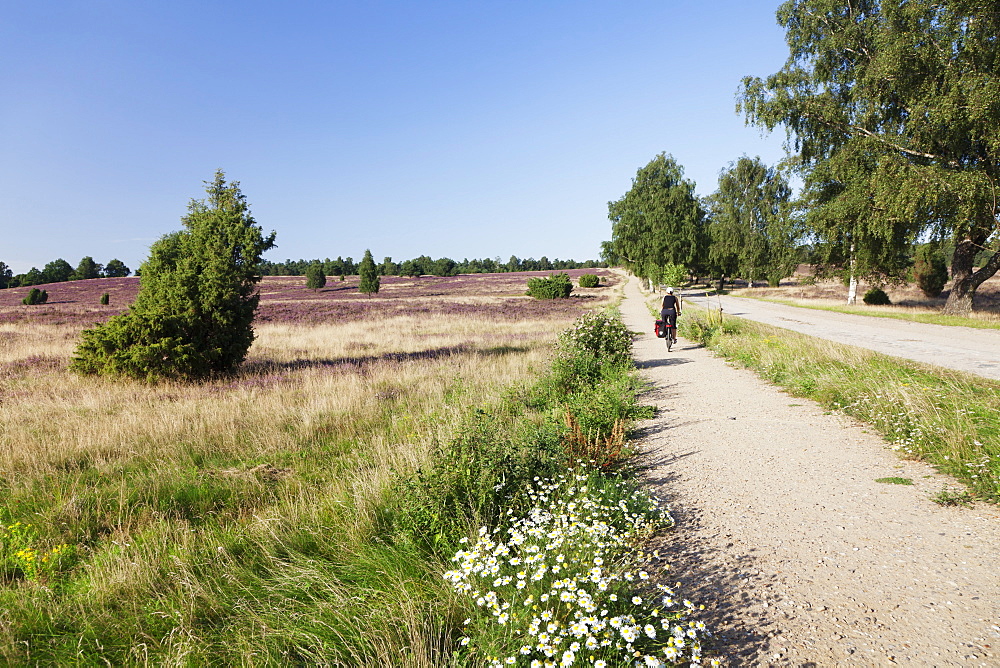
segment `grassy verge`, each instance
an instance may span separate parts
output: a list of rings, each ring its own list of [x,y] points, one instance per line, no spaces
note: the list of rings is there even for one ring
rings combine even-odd
[[[890,357],[872,351],[813,338],[787,330],[728,316],[720,324],[718,314],[695,308],[688,310],[680,326],[682,335],[705,344],[723,357],[756,371],[762,377],[796,396],[810,398],[830,409],[840,410],[873,426],[903,456],[926,461],[966,484],[973,495],[990,502],[1000,502],[1000,383],[959,372]]]
[[[53,349],[42,355],[1,350],[24,361],[4,369],[0,412],[0,663],[12,665],[233,664],[260,665],[488,665],[497,657],[521,654],[530,635],[536,656],[563,661],[577,639],[571,630],[581,607],[551,606],[540,639],[524,628],[518,633],[443,576],[467,540],[500,535],[541,511],[559,519],[568,505],[602,507],[589,526],[614,528],[618,540],[545,552],[555,560],[533,585],[553,591],[571,578],[565,560],[602,569],[591,601],[610,594],[589,628],[597,650],[575,656],[577,663],[632,665],[634,651],[657,652],[672,662],[697,653],[703,630],[685,617],[690,606],[673,602],[673,592],[646,588],[671,602],[650,605],[640,570],[653,581],[655,560],[635,552],[646,534],[668,521],[628,478],[628,426],[647,411],[636,403],[637,382],[621,351],[628,334],[612,319],[594,317],[566,333],[554,363],[547,337],[521,323],[457,325],[423,319],[326,328],[264,327],[245,375],[192,386],[104,382],[67,375],[58,362],[70,337],[52,336]],[[8,342],[30,341],[28,334],[12,330]],[[403,341],[391,330],[411,332]],[[545,604],[539,590],[532,605]]]
[[[929,324],[987,329],[1000,329],[1000,319],[993,313],[976,314],[970,317],[945,314],[927,309],[898,306],[851,306],[839,304],[818,303],[812,300],[800,300],[769,297],[757,297],[750,294],[738,294],[733,296],[782,304],[791,306],[856,315],[896,319]]]
[[[649,413],[635,401],[639,383],[630,359],[630,334],[617,316],[593,315],[584,317],[560,337],[559,353],[550,372],[531,388],[508,396],[500,406],[476,412],[468,430],[438,453],[432,467],[403,483],[399,512],[408,518],[401,524],[424,550],[451,556],[456,567],[443,575],[468,607],[453,661],[458,665],[556,665],[633,666],[638,657],[649,665],[672,665],[701,659],[701,639],[707,635],[704,625],[688,618],[693,605],[662,584],[656,584],[657,557],[641,553],[641,545],[653,532],[671,523],[669,517],[629,474],[631,451],[625,436],[636,419]]]

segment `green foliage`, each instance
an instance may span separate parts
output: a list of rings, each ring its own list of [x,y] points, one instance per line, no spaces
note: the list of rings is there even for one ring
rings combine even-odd
[[[529,278],[527,284],[527,295],[540,299],[568,298],[572,291],[573,286],[570,278],[566,273],[552,274],[546,278],[537,277]]]
[[[0,261],[0,289],[6,289],[10,284],[13,274],[12,270],[4,262]]]
[[[100,277],[102,275],[103,267],[97,263],[89,256],[85,256],[81,260],[77,267],[72,273],[71,280],[86,280]]]
[[[616,313],[586,314],[559,336],[557,357],[550,372],[523,395],[509,394],[493,406],[478,409],[469,416],[456,438],[438,447],[432,466],[400,484],[394,493],[397,528],[427,551],[454,550],[457,541],[478,524],[494,525],[504,516],[525,511],[530,501],[527,494],[537,477],[551,477],[565,470],[581,444],[589,445],[590,458],[618,466],[629,453],[624,446],[624,431],[637,418],[650,416],[637,402],[638,383],[631,360],[631,335]],[[610,454],[599,451],[610,447]]]
[[[688,282],[688,270],[682,265],[669,263],[661,268],[657,279],[657,283],[673,287],[680,287]]]
[[[936,297],[940,294],[948,280],[948,268],[945,258],[938,245],[934,243],[926,243],[917,248],[913,271],[914,279],[925,296],[932,298]]]
[[[367,295],[376,294],[379,292],[380,284],[380,278],[370,250],[366,250],[364,257],[358,268],[359,274],[359,291]]]
[[[584,288],[595,288],[600,286],[600,277],[594,274],[581,274],[578,280],[579,287]]]
[[[22,300],[23,305],[38,305],[46,303],[48,298],[48,294],[47,291],[36,288],[32,288],[27,295]]]
[[[256,271],[262,253],[274,246],[274,232],[266,237],[251,216],[238,182],[227,183],[220,169],[206,188],[209,200],[192,200],[188,215],[183,218],[184,230],[166,235],[151,246],[150,256],[141,268],[140,290],[130,310],[93,329],[85,330],[70,368],[81,373],[124,375],[146,379],[168,378],[195,379],[233,370],[244,358],[254,338],[252,324],[259,297],[255,286],[260,277]]]
[[[103,305],[109,305],[110,303],[110,297],[109,293],[103,293],[100,298],[100,304]]]
[[[863,297],[863,302],[868,305],[891,305],[891,302],[887,294],[880,288],[872,288],[867,291]]]
[[[6,526],[0,526],[0,582],[9,579],[19,579],[43,582],[51,586],[58,575],[67,570],[73,565],[76,555],[75,547],[65,544],[61,544],[46,548],[41,545],[36,531],[33,526],[18,521]]]
[[[326,275],[324,269],[323,264],[317,261],[310,264],[306,271],[306,287],[315,290],[322,288],[326,285]]]
[[[672,263],[689,267],[697,263],[703,242],[702,229],[704,221],[704,212],[696,195],[694,183],[683,178],[683,168],[670,156],[662,152],[638,171],[631,189],[619,200],[608,203],[609,218],[612,222],[612,252],[626,269],[643,278],[655,280],[659,268]]]
[[[104,268],[103,276],[108,277],[127,277],[132,271],[121,261],[117,259],[111,259]]]
[[[44,281],[38,281],[51,283],[68,281],[73,277],[73,270],[70,264],[61,258],[47,263],[42,271]]]
[[[955,282],[945,309],[955,313],[970,310],[976,287],[1000,269],[1000,254],[995,254],[976,272],[973,259],[997,232],[995,185],[1000,175],[1000,114],[995,83],[1000,76],[995,40],[1000,31],[1000,16],[993,3],[980,1],[836,2],[829,0],[787,0],[778,11],[778,21],[784,27],[791,54],[782,70],[764,79],[745,77],[740,106],[750,122],[770,129],[784,125],[796,163],[805,171],[821,171],[806,178],[807,201],[819,208],[812,225],[860,265],[856,274],[864,278],[869,271],[895,273],[902,268],[896,261],[921,232],[953,237],[955,245],[950,267]]]
[[[802,233],[789,205],[791,189],[783,175],[774,168],[764,164],[759,157],[752,159],[744,156],[720,175],[718,190],[707,199],[710,212],[708,231],[709,242],[708,259],[709,270],[714,277],[740,276],[751,281],[766,280],[773,286],[792,274],[798,262],[796,245]]]

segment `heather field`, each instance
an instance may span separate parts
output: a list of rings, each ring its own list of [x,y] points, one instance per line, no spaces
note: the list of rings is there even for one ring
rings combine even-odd
[[[605,279],[603,287],[576,291],[572,298],[539,301],[523,296],[528,274],[383,279],[381,293],[369,298],[356,292],[356,277],[312,292],[300,277],[265,278],[254,346],[239,373],[201,383],[150,383],[70,374],[66,368],[83,328],[124,309],[137,290],[137,279],[104,279],[49,285],[49,304],[27,308],[19,303],[25,289],[0,291],[0,664],[339,665],[493,665],[492,652],[521,653],[490,612],[444,579],[454,553],[479,525],[500,527],[504,517],[536,517],[537,486],[566,474],[572,462],[590,458],[609,470],[625,462],[627,428],[642,412],[628,358],[629,335],[604,316],[564,337],[557,357],[552,343],[579,315],[610,306],[620,298],[622,278],[609,270],[594,270]],[[652,646],[679,660],[700,650],[700,630],[683,626],[686,611],[652,611],[661,636],[638,633],[642,616],[628,607],[637,542],[663,522],[652,501],[636,501],[632,485],[602,478],[570,485],[565,494],[601,499],[599,526],[621,524],[620,538],[574,549],[605,566],[602,589],[623,594],[605,605],[620,633],[613,641],[607,631],[590,655],[604,657]],[[613,362],[565,351],[608,340],[611,326],[618,351]],[[564,656],[572,644],[568,624],[531,652]],[[563,564],[559,562],[532,587],[550,586]],[[111,294],[110,307],[98,304],[104,292]]]
[[[503,320],[544,319],[564,317],[571,319],[583,309],[593,308],[596,300],[606,293],[605,288],[575,289],[570,299],[544,302],[524,296],[527,278],[548,275],[552,272],[517,272],[510,273],[461,275],[452,277],[421,276],[415,277],[382,276],[380,293],[369,298],[358,292],[358,276],[349,276],[342,282],[330,276],[326,287],[315,291],[305,288],[305,277],[265,276],[260,285],[261,301],[257,319],[261,323],[316,324],[333,321],[382,319],[390,316],[481,315]],[[49,292],[48,303],[28,307],[20,303],[31,288],[0,289],[0,324],[28,322],[38,324],[92,325],[124,311],[134,299],[139,287],[139,277],[93,279],[32,286]],[[565,271],[576,282],[582,273],[599,274],[605,281],[618,282],[617,275],[606,269],[579,269]],[[100,296],[109,293],[109,305],[101,306]]]

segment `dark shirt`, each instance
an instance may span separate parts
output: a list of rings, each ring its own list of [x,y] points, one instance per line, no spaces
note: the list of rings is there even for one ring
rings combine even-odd
[[[662,303],[661,310],[674,310],[680,313],[680,306],[679,301],[676,295],[668,294],[663,299]]]

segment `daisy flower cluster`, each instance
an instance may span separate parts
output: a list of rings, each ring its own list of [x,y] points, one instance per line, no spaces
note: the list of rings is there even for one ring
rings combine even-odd
[[[554,481],[535,479],[531,510],[523,517],[511,518],[506,528],[480,529],[474,544],[452,557],[458,567],[444,574],[454,589],[474,601],[479,613],[466,621],[466,636],[460,641],[460,651],[476,654],[492,666],[519,665],[535,667],[561,666],[664,666],[702,663],[702,639],[709,634],[703,623],[687,619],[695,605],[678,597],[670,587],[653,583],[642,566],[647,557],[635,548],[656,530],[673,522],[656,500],[643,492],[623,493],[623,484],[573,472]]]

